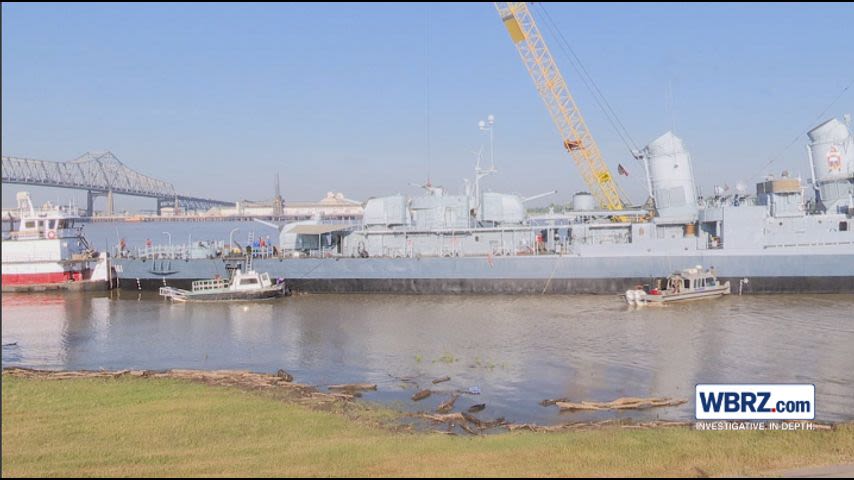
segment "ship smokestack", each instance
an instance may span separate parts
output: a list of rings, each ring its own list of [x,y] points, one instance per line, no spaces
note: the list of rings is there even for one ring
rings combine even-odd
[[[808,132],[810,143],[808,147],[812,165],[813,176],[819,204],[825,211],[833,213],[843,211],[848,208],[849,199],[854,191],[854,140],[847,125],[834,118],[825,122]]]
[[[649,174],[651,193],[654,200],[658,217],[671,223],[692,223],[696,221],[698,212],[697,198],[690,155],[679,137],[668,131],[645,147],[642,152],[642,156],[646,162]]]

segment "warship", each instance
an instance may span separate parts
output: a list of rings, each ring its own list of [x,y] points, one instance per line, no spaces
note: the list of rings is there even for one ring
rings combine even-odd
[[[709,199],[698,195],[689,154],[680,138],[669,132],[632,154],[644,163],[649,200],[644,207],[629,208],[526,2],[495,2],[495,8],[562,140],[589,191],[574,195],[569,211],[529,217],[525,203],[536,198],[481,190],[480,181],[496,170],[476,167],[475,177],[462,194],[451,194],[427,181],[422,196],[408,197],[400,194],[367,200],[361,225],[325,223],[322,219],[271,226],[279,230],[278,246],[253,249],[248,259],[224,249],[188,247],[166,252],[148,249],[115,261],[123,287],[167,286],[243,269],[250,260],[260,269],[285,280],[293,289],[312,292],[498,293],[623,293],[630,287],[697,265],[711,266],[739,292],[854,292],[854,237],[849,226],[854,209],[854,150],[849,121],[829,120],[808,132],[811,175],[808,184],[786,174],[758,182],[754,196],[743,186],[731,192],[719,187]],[[479,125],[492,136],[492,118]],[[579,72],[588,85],[595,84],[582,67]],[[571,50],[564,37],[557,37],[565,51]],[[559,29],[545,17],[554,31]]]
[[[807,180],[787,175],[768,176],[755,185],[755,193],[740,185],[732,191],[716,186],[712,196],[699,196],[693,173],[691,156],[680,138],[668,131],[637,153],[645,168],[650,201],[644,207],[601,210],[592,194],[584,192],[573,195],[570,209],[539,215],[527,215],[526,202],[538,197],[484,191],[480,182],[496,169],[476,167],[475,177],[462,194],[451,194],[441,187],[425,184],[422,195],[410,197],[400,194],[368,199],[360,224],[328,223],[321,218],[281,225],[263,222],[279,230],[278,244],[235,256],[230,248],[208,248],[144,249],[120,255],[114,262],[122,288],[153,288],[188,285],[193,281],[244,269],[247,262],[287,282],[292,289],[305,292],[479,293],[618,293],[698,264],[715,268],[721,282],[731,281],[734,293],[799,292],[854,292],[854,150],[849,114],[842,121],[832,118],[809,131],[807,151],[811,175]]]

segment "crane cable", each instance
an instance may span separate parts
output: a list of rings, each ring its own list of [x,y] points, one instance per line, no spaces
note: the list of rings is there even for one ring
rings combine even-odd
[[[558,41],[558,45],[566,59],[581,79],[585,86],[591,94],[613,129],[631,156],[643,167],[643,163],[638,154],[640,149],[599,87],[552,18],[543,4],[539,4],[546,20],[546,27],[550,29],[552,34]],[[623,203],[631,204],[632,202],[625,190],[618,183],[613,182]],[[642,177],[636,176],[630,178],[638,183],[646,190]]]
[[[546,9],[544,4],[538,2],[538,5],[543,12],[546,23],[552,33],[559,41],[557,42],[570,64],[577,73],[587,88],[591,93],[597,104],[603,112],[614,130],[620,138],[632,157],[637,159],[635,153],[639,150],[638,146],[622,122],[614,109],[592,77],[563,34],[557,27],[553,19]]]

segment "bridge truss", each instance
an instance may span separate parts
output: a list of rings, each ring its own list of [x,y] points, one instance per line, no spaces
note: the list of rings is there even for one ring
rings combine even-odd
[[[201,211],[217,206],[234,206],[234,202],[230,202],[178,194],[172,184],[140,173],[124,165],[112,152],[89,152],[69,162],[56,162],[8,156],[2,156],[2,182],[6,183],[87,190],[87,215],[92,217],[94,199],[98,196],[107,196],[107,215],[113,215],[113,203],[112,198],[114,194],[153,198],[157,200],[158,215],[163,207],[178,207],[185,211]]]

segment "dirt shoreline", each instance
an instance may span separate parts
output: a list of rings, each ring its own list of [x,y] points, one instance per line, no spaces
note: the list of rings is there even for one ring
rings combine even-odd
[[[278,400],[297,404],[321,411],[335,411],[348,415],[372,407],[368,402],[355,402],[361,395],[360,390],[377,388],[366,384],[351,384],[352,388],[340,385],[328,392],[321,391],[317,386],[293,382],[293,377],[281,369],[275,374],[260,373],[243,370],[204,370],[184,369],[148,370],[46,370],[17,367],[4,367],[2,374],[20,378],[51,380],[63,380],[87,378],[119,379],[124,378],[149,379],[174,379],[199,383],[212,386],[237,388],[243,390],[269,393]],[[506,431],[554,432],[608,428],[635,429],[670,428],[694,428],[694,422],[665,420],[639,421],[620,419],[580,422],[569,422],[552,425],[543,425],[531,423],[513,423],[501,418],[487,420],[462,412],[444,413],[395,411],[397,419],[390,424],[384,423],[378,426],[396,431],[424,431],[448,435],[465,434],[478,435]],[[812,422],[816,430],[830,430],[834,428],[834,423]],[[415,424],[405,422],[404,419],[415,420]]]

